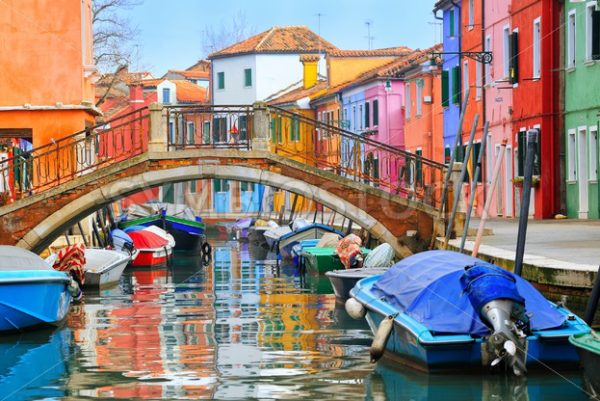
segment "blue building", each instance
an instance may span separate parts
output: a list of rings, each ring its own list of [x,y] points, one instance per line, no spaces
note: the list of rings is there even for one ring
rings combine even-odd
[[[444,130],[443,130],[445,153],[445,160],[449,161],[452,147],[454,143],[460,117],[461,101],[461,79],[460,54],[448,54],[442,56],[442,103],[444,107]],[[443,52],[454,52],[459,53],[461,49],[461,1],[445,0],[440,0],[435,5],[433,11],[437,18],[443,20]],[[441,18],[437,12],[442,12]]]

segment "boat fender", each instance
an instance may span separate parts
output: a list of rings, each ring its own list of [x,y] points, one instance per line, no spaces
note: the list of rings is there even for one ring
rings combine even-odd
[[[366,310],[363,305],[354,298],[351,297],[346,300],[345,305],[345,309],[349,316],[356,320],[359,320],[364,318],[366,314]]]
[[[210,255],[212,251],[212,249],[209,243],[208,242],[204,242],[202,246],[202,253],[205,255]]]
[[[73,301],[79,301],[82,297],[83,294],[78,282],[71,277],[69,282],[68,289],[68,290],[72,297]]]
[[[371,346],[370,349],[371,363],[375,363],[383,356],[386,346],[388,340],[392,330],[395,317],[394,315],[389,315],[384,319],[383,319],[378,328]]]

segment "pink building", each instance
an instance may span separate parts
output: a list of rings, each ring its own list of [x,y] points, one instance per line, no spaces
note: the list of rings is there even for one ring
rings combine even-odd
[[[489,191],[490,181],[492,177],[492,169],[497,159],[503,139],[508,139],[508,144],[502,163],[502,168],[492,205],[490,209],[490,215],[510,217],[515,216],[514,199],[514,193],[512,181],[514,174],[514,164],[513,149],[511,148],[513,89],[512,85],[509,81],[510,70],[509,66],[510,42],[509,35],[512,31],[510,14],[511,0],[484,1],[485,22],[484,33],[484,50],[493,52],[493,62],[489,65],[484,65],[485,95],[486,118],[489,123],[489,129],[485,153],[485,165],[487,185],[486,195]],[[483,205],[478,205],[478,214],[480,214]]]

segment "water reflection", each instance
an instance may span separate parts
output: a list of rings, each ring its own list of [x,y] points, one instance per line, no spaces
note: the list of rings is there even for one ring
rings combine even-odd
[[[198,258],[177,256],[168,269],[127,270],[118,286],[97,293],[87,292],[84,303],[73,307],[66,328],[52,332],[31,333],[17,338],[3,337],[0,343],[0,399],[85,398],[148,399],[253,399],[259,398],[316,399],[330,398],[354,400],[406,399],[423,400],[445,399],[506,400],[585,399],[585,395],[572,385],[555,375],[531,375],[521,382],[495,377],[426,375],[408,370],[395,370],[384,364],[369,365],[367,349],[372,339],[365,322],[349,319],[341,304],[337,304],[326,281],[315,278],[305,281],[292,266],[281,266],[274,260],[255,259],[260,252],[238,242],[224,242],[215,247],[212,261],[207,267]],[[568,377],[578,385],[583,385],[578,372]],[[17,395],[5,396],[24,385]]]

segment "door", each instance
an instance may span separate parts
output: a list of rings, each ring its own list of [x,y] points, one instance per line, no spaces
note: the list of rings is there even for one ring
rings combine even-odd
[[[513,201],[514,197],[513,192],[514,188],[512,183],[513,175],[513,165],[512,163],[513,159],[512,148],[509,146],[507,146],[505,152],[505,164],[504,168],[505,172],[504,182],[505,190],[505,197],[504,201],[505,207],[505,217],[511,217],[514,215],[513,208]]]
[[[589,210],[588,199],[588,169],[587,134],[587,128],[579,128],[578,131],[578,175],[577,173],[579,192],[578,190],[579,198],[579,219],[587,219]]]

